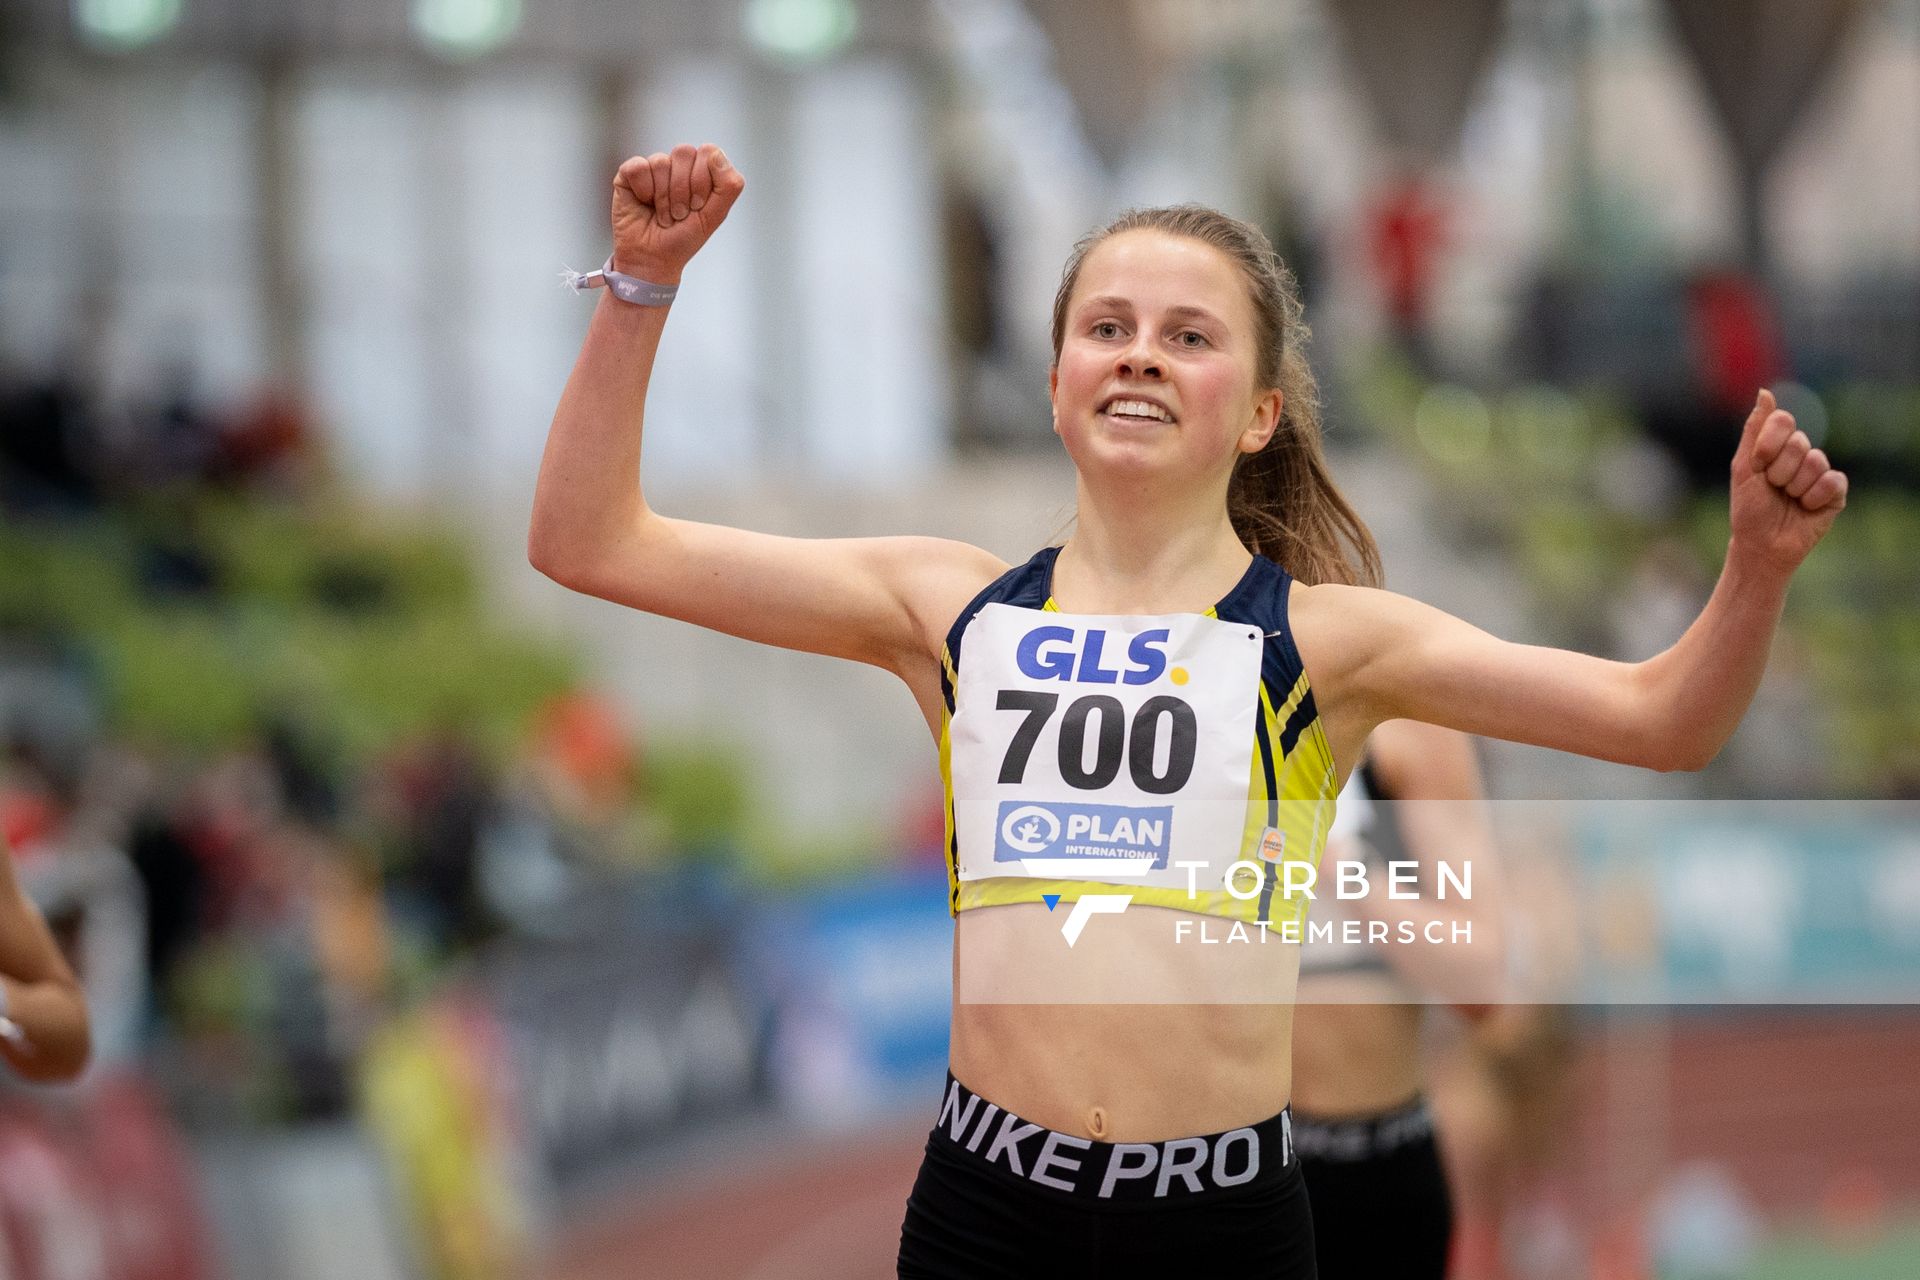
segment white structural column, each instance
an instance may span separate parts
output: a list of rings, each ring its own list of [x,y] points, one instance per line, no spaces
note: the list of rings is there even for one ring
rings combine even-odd
[[[107,395],[149,398],[176,374],[188,374],[193,393],[216,400],[245,392],[258,379],[264,358],[256,316],[256,279],[249,273],[252,193],[246,181],[250,114],[255,108],[246,76],[184,61],[153,66],[23,59],[16,73],[18,101],[0,120],[0,351],[40,371],[76,358]]]
[[[786,172],[792,187],[781,195],[791,214],[793,259],[774,268],[796,273],[788,295],[795,312],[776,328],[789,336],[800,359],[786,361],[798,384],[778,390],[779,430],[796,434],[800,464],[817,475],[871,483],[911,482],[944,461],[951,408],[939,218],[938,168],[932,152],[924,82],[903,65],[870,61],[843,63],[795,79]]]
[[[464,243],[419,244],[423,190],[414,163],[417,140],[412,123],[423,108],[421,90],[394,76],[344,66],[312,72],[299,110],[298,148],[305,161],[295,206],[296,238],[308,262],[312,386],[316,408],[343,465],[361,483],[385,498],[417,498],[431,488],[425,445],[437,412],[432,400],[434,339],[422,326],[435,305],[462,316],[466,305],[452,288],[423,269],[431,261],[455,271],[475,265],[472,248]]]
[[[765,364],[760,355],[757,312],[766,302],[757,281],[768,255],[757,234],[757,209],[777,195],[758,176],[761,156],[752,130],[750,69],[734,54],[686,54],[652,66],[637,99],[623,148],[632,155],[668,150],[678,143],[716,143],[747,178],[747,191],[722,228],[688,267],[659,351],[647,406],[644,467],[651,482],[693,486],[730,486],[762,465],[762,416],[768,411]],[[595,230],[591,244],[592,265],[598,265],[606,250],[610,174],[599,177]]]
[[[466,478],[466,498],[507,495],[529,503],[546,431],[593,304],[560,286],[561,265],[596,266],[605,258],[608,180],[592,171],[596,133],[589,83],[582,77],[556,75],[547,67],[480,72],[464,87],[448,144],[456,153],[469,259],[450,279],[443,303],[461,311],[460,339],[470,346],[463,362],[471,387],[466,400],[476,461]],[[516,518],[525,508],[510,504]]]

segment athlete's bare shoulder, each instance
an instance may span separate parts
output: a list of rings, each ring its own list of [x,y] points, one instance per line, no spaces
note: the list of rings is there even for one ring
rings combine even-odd
[[[1376,651],[1383,627],[1395,621],[1396,603],[1405,599],[1383,590],[1337,583],[1308,585],[1295,581],[1289,586],[1288,621],[1303,662],[1316,686],[1345,682]]]
[[[1362,695],[1369,664],[1375,661],[1395,629],[1399,605],[1407,599],[1379,589],[1335,583],[1308,585],[1292,582],[1288,600],[1288,625],[1314,693],[1315,702],[1343,781],[1350,766],[1359,758],[1368,735],[1384,715]]]
[[[1011,566],[992,552],[965,542],[931,537],[898,538],[908,571],[902,579],[902,589],[922,640],[925,653],[937,663],[949,629],[969,602]]]

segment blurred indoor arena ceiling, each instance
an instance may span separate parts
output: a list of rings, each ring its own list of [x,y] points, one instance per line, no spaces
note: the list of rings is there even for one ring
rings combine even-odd
[[[764,41],[768,23],[788,34],[811,29],[822,36],[816,52],[941,55],[943,22],[1006,20],[1022,10],[1046,32],[1059,78],[1072,96],[1092,147],[1111,165],[1160,89],[1183,63],[1238,55],[1273,67],[1303,9],[1330,23],[1386,138],[1410,156],[1433,157],[1449,149],[1509,21],[1555,9],[1581,10],[1574,0],[1452,0],[1420,8],[1417,21],[1398,0],[812,0],[650,0],[641,6],[610,0],[174,0],[17,0],[0,32],[0,43],[156,51],[244,60],[430,56],[421,28],[436,13],[477,35],[468,52],[644,70],[649,53],[731,49]],[[1762,172],[1870,0],[1655,0],[1671,22],[1750,181]],[[439,52],[461,56],[457,44],[440,43]],[[1745,74],[1755,64],[1771,68],[1765,77]]]
[[[772,4],[689,0],[646,0],[642,5],[615,0],[334,0],[145,0],[144,5],[92,5],[83,0],[10,0],[1,43],[11,36],[42,44],[89,45],[75,18],[88,9],[147,9],[170,16],[163,36],[154,41],[177,53],[236,58],[404,57],[427,54],[416,31],[422,10],[460,10],[460,20],[476,24],[493,11],[511,19],[511,35],[497,46],[498,55],[560,60],[576,65],[644,66],[650,51],[690,52],[737,47],[748,40],[748,10],[759,8],[796,22],[837,10],[858,14],[850,48],[861,52],[906,52],[927,47],[931,40],[928,3],[858,4],[833,0],[776,0]]]

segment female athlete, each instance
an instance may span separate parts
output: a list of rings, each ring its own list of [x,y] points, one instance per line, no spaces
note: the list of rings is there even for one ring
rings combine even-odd
[[[870,663],[898,674],[920,705],[949,783],[949,863],[957,971],[949,1084],[902,1227],[902,1276],[1202,1274],[1312,1276],[1311,1224],[1290,1137],[1291,1004],[1282,998],[1220,1006],[1176,998],[1220,947],[1184,945],[1198,925],[1266,926],[1298,914],[1273,888],[1318,859],[1333,798],[1375,724],[1402,717],[1658,769],[1700,768],[1733,732],[1759,680],[1790,576],[1842,508],[1847,483],[1763,391],[1743,431],[1732,466],[1732,536],[1718,588],[1688,632],[1661,655],[1636,665],[1504,642],[1424,604],[1371,587],[1378,557],[1323,466],[1296,299],[1266,241],[1248,226],[1196,207],[1131,214],[1093,235],[1069,261],[1054,312],[1053,425],[1077,470],[1078,523],[1067,542],[1013,568],[977,547],[929,538],[794,540],[655,514],[639,485],[642,411],[672,287],[742,193],[745,179],[714,146],[683,146],[623,163],[614,182],[612,273],[551,426],[532,512],[528,556],[535,567],[571,589],[757,641]],[[1070,954],[1080,973],[1118,976],[1143,1002],[1013,1003]],[[1285,978],[1297,948],[1242,947],[1263,979]],[[1056,909],[1070,904],[1083,929],[1072,946]]]

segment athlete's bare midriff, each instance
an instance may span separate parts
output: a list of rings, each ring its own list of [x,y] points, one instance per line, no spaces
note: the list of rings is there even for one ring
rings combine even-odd
[[[1072,972],[1061,975],[1061,916],[1036,903],[969,910],[956,922],[952,1073],[972,1090],[1026,1120],[1074,1135],[1107,1142],[1157,1141],[1226,1131],[1270,1118],[1288,1104],[1290,1094],[1292,998],[1298,948],[1281,943],[1201,945],[1193,937],[1173,946],[1172,926],[1181,918],[1221,933],[1231,922],[1146,906],[1092,920],[1072,951]],[[1008,996],[1052,1003],[1006,1003]]]
[[[1378,975],[1338,975],[1303,979],[1303,998],[1294,1015],[1299,1035],[1295,1053],[1294,1105],[1299,1113],[1332,1118],[1378,1114],[1411,1101],[1421,1091],[1420,1028],[1424,1006],[1374,1002],[1391,993],[1390,980]],[[1325,1003],[1348,998],[1357,1003]]]

